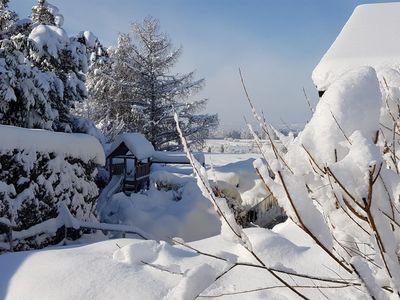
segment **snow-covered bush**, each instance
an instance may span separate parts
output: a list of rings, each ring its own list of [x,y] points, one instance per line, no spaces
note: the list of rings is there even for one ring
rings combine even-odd
[[[257,114],[244,86],[244,88],[255,117],[269,140],[271,145],[261,145],[263,158],[255,161],[254,166],[265,184],[289,217],[338,267],[334,273],[338,276],[328,280],[350,287],[355,287],[373,299],[397,299],[400,294],[400,230],[400,181],[398,159],[400,152],[396,146],[399,141],[400,102],[399,98],[400,74],[397,70],[387,69],[378,73],[371,67],[361,67],[345,73],[329,87],[315,109],[314,116],[296,139],[281,136]],[[206,172],[191,154],[181,133],[182,141],[197,176],[197,182],[203,193],[213,204],[221,217],[222,225],[222,235],[239,243],[254,260],[246,266],[263,269],[271,274],[287,289],[301,298],[308,299],[310,289],[317,289],[315,282],[327,280],[314,274],[302,274],[290,271],[292,266],[288,265],[271,268],[255,251],[251,240],[235,221],[234,216],[223,196],[217,193],[209,184]],[[288,282],[287,271],[293,277],[314,279],[308,284],[300,286]],[[278,149],[273,137],[276,133],[285,149]],[[240,264],[236,263],[218,276],[216,281]],[[258,136],[254,135],[255,141],[259,143]]]
[[[0,219],[7,220],[12,227],[13,231],[20,232],[31,228],[58,216],[60,205],[65,205],[74,217],[84,221],[92,220],[98,189],[94,181],[96,173],[96,165],[104,163],[104,155],[100,143],[94,138],[80,134],[67,134],[25,129],[8,126],[0,126],[0,135],[2,142],[0,149]],[[22,239],[14,238],[13,250],[23,250],[42,247],[60,242],[65,238],[77,238],[81,232],[69,231],[70,236],[65,236],[65,230],[60,230],[56,232],[43,228],[42,232]],[[3,230],[0,234],[0,243],[8,242],[7,231]]]
[[[363,67],[347,72],[330,86],[318,104],[312,118],[305,128],[295,140],[287,144],[287,153],[283,154],[272,147],[263,147],[265,160],[257,160],[254,165],[260,173],[265,183],[292,220],[313,239],[318,246],[335,260],[340,268],[359,281],[371,297],[382,299],[398,294],[400,289],[399,234],[400,207],[399,203],[400,181],[397,163],[398,151],[395,146],[398,142],[399,98],[392,95],[398,92],[399,82],[399,73],[394,70],[387,70],[378,74],[371,67]],[[391,83],[396,85],[390,87],[384,77],[391,73]],[[268,124],[260,123],[266,133],[272,129]]]

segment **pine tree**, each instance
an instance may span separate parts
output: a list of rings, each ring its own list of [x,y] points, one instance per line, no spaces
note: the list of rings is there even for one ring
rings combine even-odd
[[[9,9],[8,5],[9,1],[10,0],[0,0],[0,28],[1,36],[9,31],[15,23],[17,19],[17,14]]]
[[[53,130],[66,132],[73,131],[75,118],[70,114],[76,103],[83,102],[87,96],[87,92],[85,84],[85,75],[88,65],[88,58],[85,45],[80,42],[77,37],[69,38],[66,33],[61,27],[63,18],[58,12],[57,8],[43,0],[39,0],[36,6],[32,7],[32,16],[33,28],[29,35],[29,51],[28,58],[34,66],[44,72],[55,75],[61,83],[57,93],[53,93],[49,99],[52,107],[58,111],[58,117],[53,124]]]
[[[36,25],[49,25],[62,27],[62,21],[63,20],[62,16],[58,14],[58,9],[54,6],[50,5],[46,0],[38,0],[36,5],[32,7],[32,12],[31,16],[32,22]]]
[[[26,45],[26,37],[20,34],[7,39],[0,40],[0,123],[4,124],[30,128],[39,128],[52,129],[53,122],[58,116],[57,112],[47,100],[54,94],[61,91],[56,89],[61,83],[57,77],[52,74],[44,73],[34,67],[25,59],[24,52]]]
[[[133,102],[133,96],[136,91],[134,87],[137,75],[133,68],[127,67],[126,60],[133,55],[133,49],[131,39],[128,34],[120,34],[117,47],[108,49],[109,59],[97,61],[89,71],[87,81],[90,97],[85,106],[85,113],[88,117],[96,122],[104,133],[111,139],[116,135],[122,131],[141,131],[142,127],[141,120],[138,116],[137,110],[132,112]]]
[[[32,10],[32,21],[19,21],[18,16],[11,12],[7,13],[13,18],[4,18],[3,25],[0,31],[0,58],[4,58],[0,63],[0,123],[25,127],[43,128],[51,130],[71,132],[76,131],[81,132],[85,123],[73,116],[73,110],[76,103],[83,102],[87,96],[87,90],[85,84],[85,74],[88,68],[91,50],[80,36],[69,38],[61,26],[63,17],[58,13],[58,9],[45,1],[39,0]],[[0,3],[0,9],[8,10],[8,1],[4,0]]]
[[[132,28],[132,35],[126,34],[120,35],[117,47],[109,50],[110,61],[95,68],[89,73],[88,80],[90,95],[89,107],[92,111],[93,118],[110,137],[122,131],[138,131],[144,133],[157,149],[171,149],[180,148],[179,138],[175,128],[173,115],[176,111],[180,118],[182,128],[184,133],[193,144],[203,140],[207,136],[210,129],[218,125],[218,115],[198,115],[197,112],[205,107],[207,100],[187,101],[194,93],[201,89],[204,83],[204,79],[194,80],[194,73],[182,74],[173,74],[172,70],[181,54],[181,48],[174,49],[167,35],[160,32],[159,22],[152,18],[146,18],[142,24],[134,24]]]

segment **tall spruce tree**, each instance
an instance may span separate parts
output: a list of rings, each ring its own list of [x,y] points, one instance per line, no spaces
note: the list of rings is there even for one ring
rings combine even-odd
[[[88,58],[85,45],[80,42],[77,37],[69,38],[66,33],[62,28],[63,18],[58,12],[57,8],[48,3],[44,0],[39,0],[36,6],[32,7],[32,16],[33,28],[29,36],[29,58],[33,65],[44,72],[49,72],[54,74],[60,79],[62,92],[53,94],[49,99],[52,105],[58,112],[58,117],[54,123],[53,129],[59,131],[72,131],[74,126],[74,119],[71,112],[76,103],[84,101],[87,96],[87,92],[85,84],[85,73],[87,72]]]
[[[20,22],[15,12],[9,10],[8,5],[8,1],[2,1],[0,4],[2,11],[1,19],[0,42],[0,123],[14,126],[52,129],[53,122],[57,117],[57,111],[49,104],[48,99],[55,91],[51,90],[58,79],[52,74],[45,74],[37,68],[33,67],[27,58],[28,54],[28,37],[22,33],[21,28],[27,29],[30,26],[25,22]]]
[[[206,99],[189,102],[189,98],[203,86],[204,79],[194,80],[194,73],[182,74],[174,74],[172,70],[181,54],[181,48],[175,49],[166,34],[160,32],[159,22],[153,18],[146,18],[143,23],[133,25],[131,34],[120,34],[117,47],[109,49],[110,61],[100,63],[88,73],[88,83],[90,99],[87,107],[93,119],[112,140],[114,135],[124,131],[138,131],[144,133],[157,149],[173,149],[180,148],[179,137],[176,130],[173,116],[175,111],[179,115],[183,132],[192,143],[201,142],[207,136],[210,129],[218,125],[218,115],[196,114],[206,106]]]
[[[25,127],[44,128],[59,131],[82,131],[81,126],[76,126],[77,119],[71,114],[76,103],[83,102],[87,96],[87,90],[85,84],[85,75],[88,67],[90,55],[85,43],[79,36],[70,38],[62,28],[63,17],[58,12],[57,8],[43,0],[39,0],[32,10],[32,19],[19,21],[16,14],[8,10],[8,1],[4,0],[0,3],[0,9],[8,12],[3,16],[13,16],[0,19],[0,58],[4,58],[0,63],[0,75],[2,79],[0,83],[0,123]]]

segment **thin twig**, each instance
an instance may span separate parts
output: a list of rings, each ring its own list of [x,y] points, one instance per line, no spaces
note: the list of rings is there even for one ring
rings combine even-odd
[[[331,110],[330,111],[330,112],[336,124],[343,135],[350,145],[352,145],[351,141],[350,140],[347,136],[343,129],[339,123]]]

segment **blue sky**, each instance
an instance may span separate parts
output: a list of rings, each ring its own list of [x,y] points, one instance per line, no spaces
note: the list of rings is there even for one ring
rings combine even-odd
[[[237,69],[241,67],[251,95],[257,107],[273,124],[305,122],[309,119],[310,114],[301,89],[305,87],[313,103],[317,102],[317,95],[311,80],[311,72],[333,41],[356,6],[360,4],[390,1],[328,0],[162,0],[54,0],[49,2],[58,6],[65,19],[64,27],[70,35],[83,30],[89,30],[95,33],[106,46],[115,44],[119,32],[127,32],[131,23],[150,15],[160,19],[162,31],[168,33],[175,46],[183,46],[183,54],[176,68],[176,72],[186,72],[196,70],[197,77],[206,78],[206,85],[202,92],[194,97],[205,97],[209,99],[207,111],[219,113],[222,128],[239,128],[244,126],[243,116],[250,119],[250,110],[243,96]],[[34,0],[12,0],[9,5],[23,17],[28,16]]]

